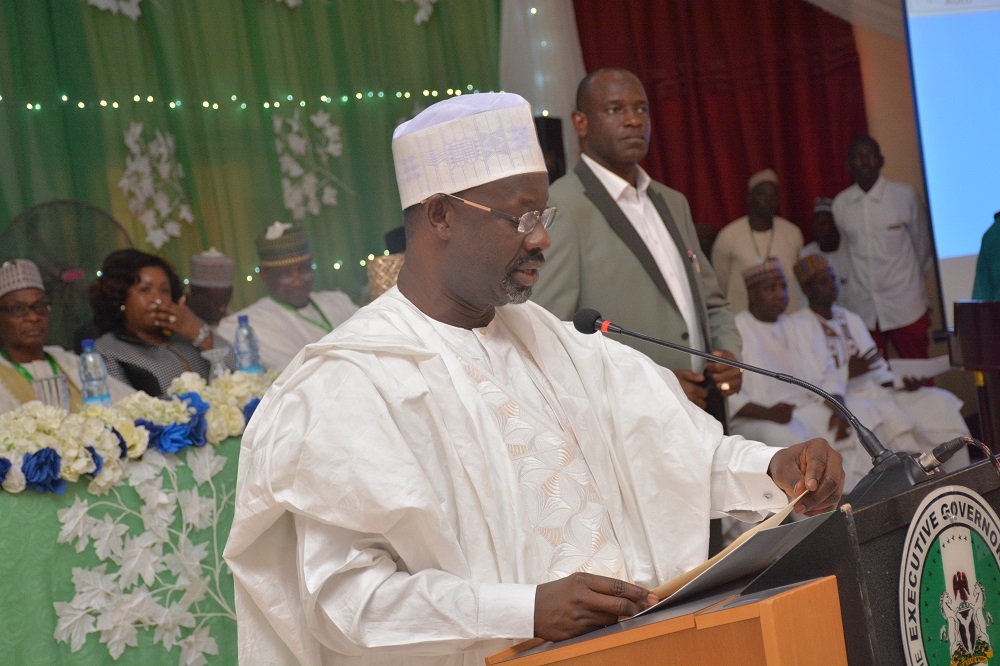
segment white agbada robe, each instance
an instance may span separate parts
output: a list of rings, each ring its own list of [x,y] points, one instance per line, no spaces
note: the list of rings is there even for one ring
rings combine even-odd
[[[261,361],[266,369],[283,370],[303,347],[319,340],[328,333],[322,318],[309,303],[305,308],[293,310],[269,297],[264,297],[246,308],[222,319],[217,328],[218,334],[227,341],[234,340],[239,315],[246,315],[260,342]],[[312,292],[309,297],[322,311],[332,328],[337,327],[359,309],[343,291]]]
[[[564,546],[540,541],[538,497],[557,503],[559,493],[525,492],[535,468],[518,465],[514,458],[543,435],[567,440],[593,485],[588,497],[605,513],[627,580],[651,588],[698,564],[707,557],[709,519],[728,513],[754,521],[788,501],[765,473],[776,449],[723,434],[720,424],[687,400],[673,374],[616,341],[580,334],[533,303],[500,308],[486,328],[463,332],[429,319],[393,288],[321,341],[303,350],[267,393],[244,434],[233,525],[224,555],[234,574],[241,664],[481,664],[486,656],[533,635],[535,585],[550,580],[552,553]]]
[[[828,428],[832,410],[823,398],[805,388],[746,371],[740,392],[728,397],[732,432],[776,446],[787,446],[816,437],[824,437],[842,456],[845,475],[844,493],[848,492],[871,468],[871,458],[851,429],[847,438],[837,440],[835,431]],[[744,362],[776,372],[784,373],[816,385],[832,395],[846,395],[846,378],[842,378],[826,349],[822,335],[792,315],[780,315],[774,324],[757,320],[748,310],[737,314],[735,320],[743,341]],[[749,402],[769,407],[781,402],[795,405],[791,421],[785,424],[739,416],[738,412]],[[861,413],[851,409],[862,423],[875,432],[881,425],[881,418],[874,409],[866,409]]]
[[[894,390],[881,385],[894,382],[895,377],[886,360],[882,357],[869,372],[848,380],[849,372],[848,364],[851,356],[865,354],[876,346],[863,320],[856,314],[835,304],[832,308],[833,319],[827,321],[809,308],[792,315],[816,322],[824,336],[828,351],[842,377],[847,381],[847,401],[850,408],[858,401],[867,401],[878,409],[883,419],[883,433],[877,433],[885,445],[898,450],[914,452],[930,451],[939,444],[957,437],[971,436],[968,428],[961,416],[962,402],[950,392],[934,387],[922,387],[913,392]],[[947,472],[961,469],[970,463],[968,449],[962,449],[942,466]]]

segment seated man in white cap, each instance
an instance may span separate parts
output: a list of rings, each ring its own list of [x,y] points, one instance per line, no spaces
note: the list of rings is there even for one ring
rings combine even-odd
[[[190,256],[189,291],[186,304],[199,318],[213,329],[217,327],[221,319],[226,316],[228,307],[233,291],[234,261],[213,247],[207,251]]]
[[[70,411],[79,411],[82,406],[79,373],[79,356],[60,347],[44,345],[49,335],[51,307],[47,299],[41,274],[34,263],[24,258],[4,262],[0,268],[0,413],[12,411],[24,403],[36,399],[33,387],[34,380],[63,375],[68,379]],[[108,382],[113,402],[132,393],[135,390],[110,376]]]
[[[839,455],[820,439],[782,450],[724,435],[720,424],[687,400],[674,374],[631,349],[597,335],[585,336],[527,299],[543,267],[554,210],[547,208],[547,174],[528,103],[514,94],[476,94],[439,101],[394,131],[393,152],[407,235],[406,257],[396,285],[295,360],[266,394],[243,437],[234,520],[224,555],[234,574],[241,663],[251,664],[482,664],[485,656],[531,636],[558,641],[614,622],[651,605],[650,588],[702,562],[708,551],[709,516],[731,511],[750,518],[776,509],[805,488],[816,488],[797,508],[810,514],[834,506],[842,483]]]
[[[894,389],[895,377],[886,360],[881,356],[865,324],[857,314],[835,304],[838,288],[836,273],[823,255],[810,255],[798,261],[793,269],[809,305],[791,316],[801,319],[825,340],[828,353],[846,385],[847,406],[855,410],[859,401],[865,401],[877,409],[883,421],[878,435],[884,444],[894,449],[915,452],[931,451],[937,445],[954,438],[971,436],[960,412],[963,403],[950,392],[934,387],[923,387],[920,378],[905,378],[903,387]],[[945,471],[952,471],[968,465],[970,460],[967,449],[962,449],[944,464]]]
[[[307,345],[317,341],[351,316],[358,308],[346,294],[340,291],[312,292],[314,281],[313,259],[304,228],[275,221],[256,242],[259,260],[260,276],[267,288],[269,294],[243,310],[225,317],[219,324],[218,332],[225,339],[234,340],[239,316],[246,314],[259,339],[261,361],[266,369],[283,370],[297,353]]]
[[[777,174],[771,169],[765,169],[750,177],[748,184],[748,214],[726,225],[717,235],[712,249],[711,262],[731,308],[734,313],[746,310],[748,304],[747,293],[743,278],[743,270],[770,257],[777,257],[784,266],[792,266],[798,258],[803,246],[803,235],[797,226],[777,215],[779,204],[779,188]],[[789,295],[788,312],[793,312],[799,308],[797,289],[791,289]]]
[[[776,372],[788,374],[818,386],[843,402],[847,381],[841,378],[825,348],[823,339],[813,328],[784,313],[788,303],[787,283],[779,259],[770,258],[746,269],[743,274],[748,295],[748,309],[736,315],[736,323],[743,340],[744,362]],[[774,446],[785,446],[810,437],[826,437],[842,455],[846,478],[845,489],[849,490],[871,467],[871,460],[845,418],[823,398],[804,388],[755,373],[746,373],[741,392],[728,398],[733,432],[748,438],[764,441]],[[873,431],[880,424],[872,422],[867,411],[861,421]]]

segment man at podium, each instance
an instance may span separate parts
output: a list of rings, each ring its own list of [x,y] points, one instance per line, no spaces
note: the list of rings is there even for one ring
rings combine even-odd
[[[396,129],[392,143],[407,237],[407,256],[396,285],[329,335],[300,352],[265,397],[244,434],[233,526],[224,554],[234,574],[241,664],[482,664],[485,656],[526,638],[565,639],[612,623],[655,602],[648,589],[702,562],[707,556],[709,518],[727,515],[756,520],[809,488],[798,510],[811,515],[834,508],[844,484],[840,456],[818,438],[783,449],[723,435],[720,424],[687,400],[674,375],[628,347],[598,336],[582,336],[528,299],[549,248],[546,170],[528,102],[513,94],[477,94],[440,101]]]

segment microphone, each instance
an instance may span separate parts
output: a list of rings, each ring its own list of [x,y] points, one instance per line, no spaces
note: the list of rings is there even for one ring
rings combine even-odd
[[[895,494],[930,478],[928,474],[952,456],[959,448],[953,441],[940,445],[929,454],[923,454],[919,459],[909,454],[896,453],[886,448],[878,439],[871,430],[864,426],[847,407],[826,391],[817,386],[793,376],[717,356],[679,344],[663,340],[623,328],[603,318],[598,311],[588,308],[578,310],[573,318],[574,327],[582,334],[592,334],[596,332],[621,334],[699,357],[759,374],[804,388],[824,398],[848,420],[866,450],[872,458],[873,468],[855,487],[850,493],[849,500],[853,506],[861,506]]]

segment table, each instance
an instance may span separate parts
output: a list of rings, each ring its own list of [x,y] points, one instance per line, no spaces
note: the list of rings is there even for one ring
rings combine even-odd
[[[232,520],[240,438],[230,438],[217,447],[209,445],[168,456],[152,451],[126,465],[126,478],[107,495],[88,493],[86,480],[71,484],[63,496],[27,491],[14,495],[0,491],[0,577],[3,593],[0,614],[0,664],[107,664],[116,659],[118,664],[236,664],[237,646],[232,574],[221,558]]]

